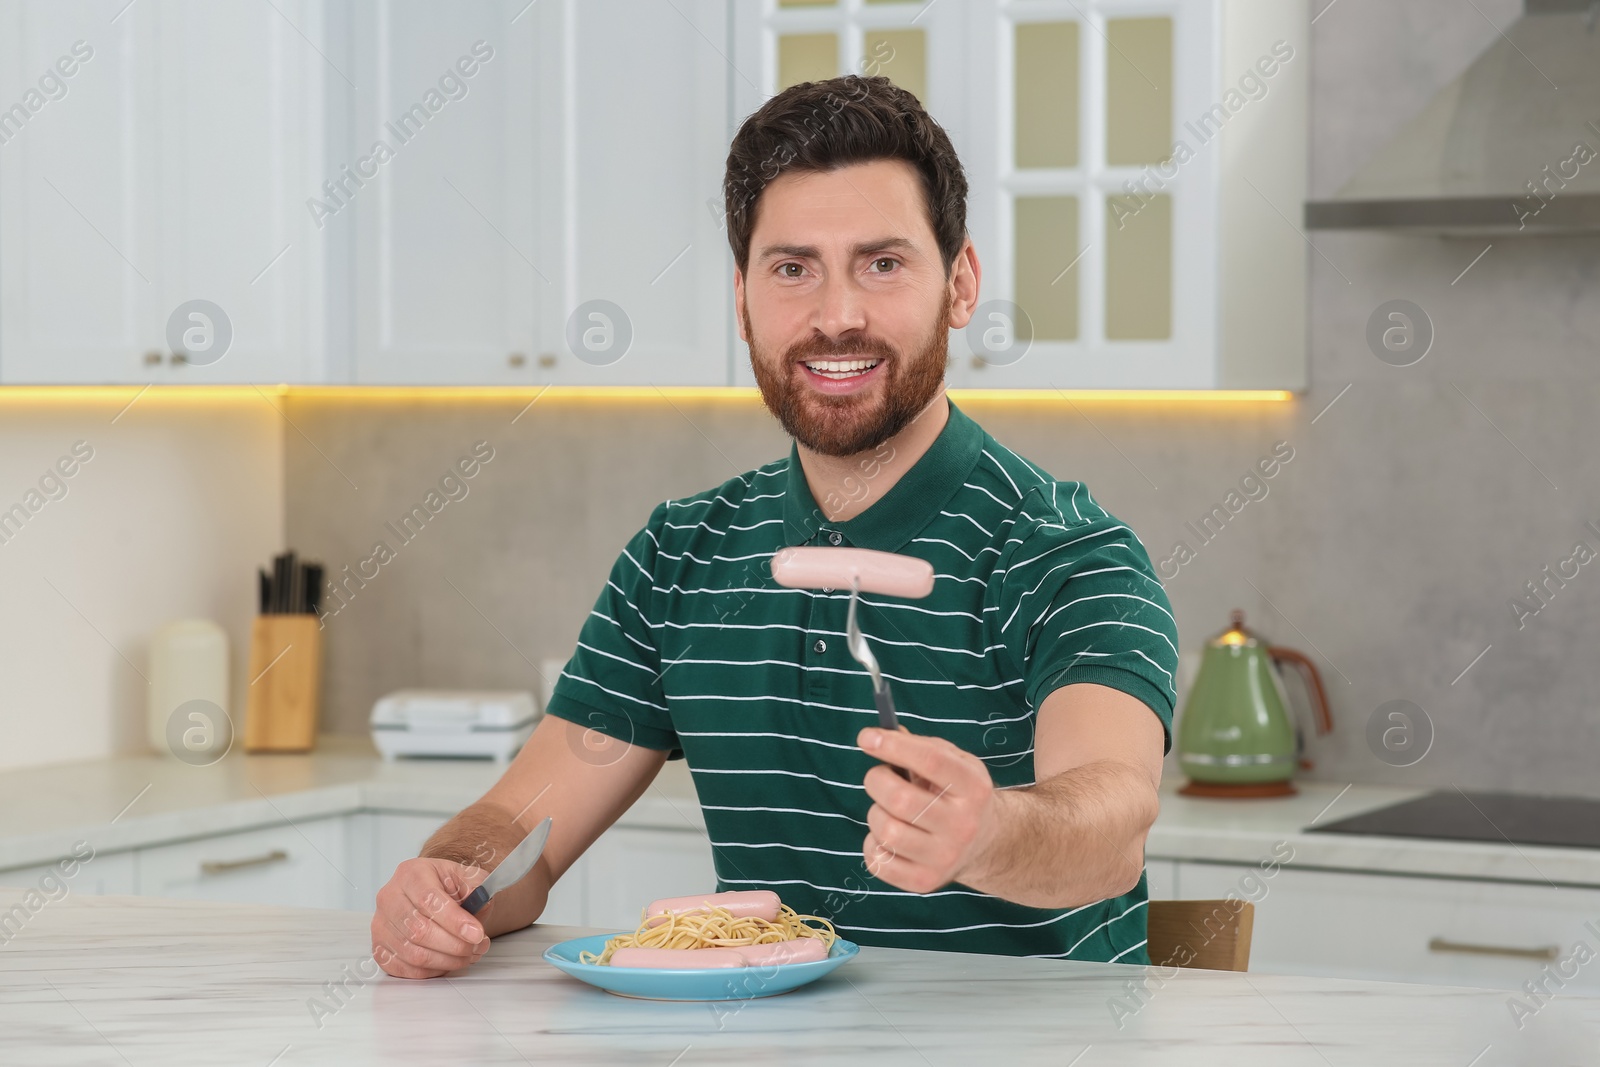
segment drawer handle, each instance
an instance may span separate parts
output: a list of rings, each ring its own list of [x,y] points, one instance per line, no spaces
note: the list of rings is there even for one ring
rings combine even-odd
[[[1486,945],[1458,942],[1436,937],[1429,941],[1428,948],[1430,952],[1480,955],[1549,961],[1555,961],[1559,955],[1559,946],[1532,947],[1528,948]]]
[[[199,865],[204,875],[213,875],[249,867],[262,866],[288,860],[288,853],[281,849],[274,849],[262,855],[238,860],[224,861],[204,861]]]

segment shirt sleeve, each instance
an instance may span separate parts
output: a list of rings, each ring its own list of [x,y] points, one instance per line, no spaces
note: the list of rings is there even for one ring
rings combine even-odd
[[[580,631],[576,649],[555,684],[546,712],[631,744],[669,752],[669,759],[682,756],[663,692],[659,654],[652,624],[654,574],[659,548],[656,532],[664,521],[666,504],[658,505],[647,524],[624,546]]]
[[[1024,679],[1027,704],[1035,710],[1053,690],[1076,683],[1093,683],[1117,689],[1143,701],[1162,722],[1166,750],[1170,750],[1177,663],[1177,631],[1170,604],[1142,543],[1129,527],[1099,509],[1082,522],[1065,521],[1041,499],[1030,497],[1020,507],[1015,536],[1001,556],[998,591],[990,589],[998,610],[1002,644]]]

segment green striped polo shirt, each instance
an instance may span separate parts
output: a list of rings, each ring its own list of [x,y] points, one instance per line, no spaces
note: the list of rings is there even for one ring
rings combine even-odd
[[[850,521],[828,522],[812,497],[796,452],[696,496],[661,503],[624,549],[580,632],[577,649],[555,685],[548,712],[623,740],[686,758],[702,805],[720,890],[771,889],[796,910],[829,918],[846,938],[868,945],[1144,963],[1146,879],[1122,896],[1068,909],[1026,907],[954,882],[927,895],[903,891],[869,874],[862,853],[870,804],[862,778],[875,761],[856,746],[857,731],[876,722],[870,677],[846,650],[847,591],[781,588],[770,576],[770,558],[787,545],[842,545],[915,555],[934,565],[934,592],[919,601],[864,594],[858,616],[908,730],[947,739],[983,760],[999,788],[1033,784],[1034,719],[1044,698],[1063,685],[1092,682],[1127,692],[1153,709],[1170,739],[1178,639],[1169,603],[1140,539],[1095,502],[1083,484],[1057,480],[1003,446],[952,404],[941,435],[886,493]],[[897,460],[887,444],[862,464],[858,491]]]

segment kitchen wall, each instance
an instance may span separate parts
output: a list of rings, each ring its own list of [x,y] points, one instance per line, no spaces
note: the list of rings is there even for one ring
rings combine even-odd
[[[1509,604],[1582,541],[1599,551],[1600,469],[1588,456],[1600,394],[1600,239],[1499,240],[1463,275],[1490,240],[1311,234],[1311,393],[1287,405],[972,403],[966,409],[1001,440],[1060,476],[1083,479],[1110,509],[1137,528],[1156,560],[1171,559],[1180,540],[1193,551],[1165,568],[1184,644],[1195,651],[1237,605],[1266,636],[1309,652],[1322,666],[1334,707],[1336,733],[1313,744],[1318,779],[1597,793],[1592,765],[1600,755],[1600,567],[1585,567],[1535,614],[1519,617]],[[297,399],[289,412],[304,434],[287,438],[288,527],[293,544],[338,566],[365,558],[393,521],[479,440],[491,442],[495,459],[328,624],[330,727],[357,734],[375,697],[400,686],[535,686],[542,660],[565,655],[617,551],[660,499],[697,491],[785,452],[786,441],[758,403],[545,401],[523,412],[520,403],[411,401],[379,406]],[[1313,196],[1332,195],[1367,156],[1495,38],[1496,26],[1449,0],[1335,0],[1314,25]],[[1379,304],[1400,297],[1422,305],[1437,330],[1431,354],[1409,369],[1381,364],[1365,344],[1366,321]],[[1425,758],[1405,768],[1382,762],[1367,739],[1369,720],[1388,700],[1411,700],[1430,720],[1435,738]],[[1294,458],[1208,543],[1191,528],[1282,440]],[[1516,0],[1478,5],[1501,28],[1521,11]]]
[[[166,397],[130,388],[0,394],[0,513],[20,505],[26,518],[0,523],[0,769],[98,757],[144,747],[149,634],[167,620],[189,617],[214,618],[229,635],[235,707],[241,707],[256,566],[278,549],[283,540],[283,419],[265,398]]]

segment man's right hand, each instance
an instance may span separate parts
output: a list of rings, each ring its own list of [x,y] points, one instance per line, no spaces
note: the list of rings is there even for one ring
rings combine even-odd
[[[421,980],[460,971],[481,959],[491,944],[482,923],[457,903],[487,877],[487,871],[448,860],[422,857],[403,861],[378,893],[371,931],[374,959],[390,976]],[[478,914],[485,917],[491,904]]]
[[[371,930],[374,958],[390,976],[427,979],[457,972],[479,960],[488,949],[488,938],[528,926],[543,914],[551,887],[593,841],[639,798],[665,762],[667,752],[632,746],[556,716],[546,715],[493,788],[438,829],[422,847],[423,857],[404,861],[378,893]],[[502,890],[474,917],[458,904],[548,815],[554,822],[545,850],[529,875]]]

